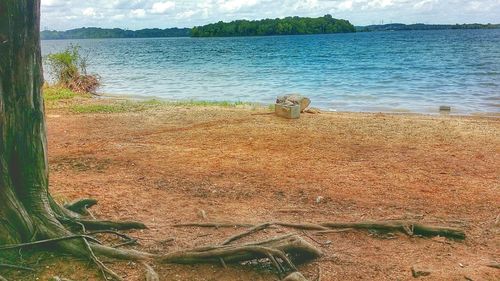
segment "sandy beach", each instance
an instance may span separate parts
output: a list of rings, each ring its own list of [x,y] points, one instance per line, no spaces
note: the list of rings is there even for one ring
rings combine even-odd
[[[146,103],[123,106],[121,101],[86,99],[47,102],[47,112],[51,193],[62,203],[85,197],[96,198],[100,202],[91,212],[99,218],[143,221],[150,229],[129,233],[139,239],[139,245],[130,247],[156,253],[220,243],[244,228],[175,228],[174,224],[196,222],[232,222],[256,224],[272,221],[321,223],[326,222],[377,220],[405,220],[464,228],[467,236],[465,241],[411,237],[401,234],[348,231],[328,234],[298,233],[323,251],[323,258],[300,266],[300,270],[311,280],[409,280],[413,280],[411,267],[420,267],[432,273],[424,280],[499,280],[500,272],[486,265],[498,260],[498,237],[500,120],[496,117],[408,115],[373,113],[337,113],[303,114],[299,120],[281,119],[269,113],[269,109],[246,105],[230,106],[199,106]],[[166,280],[278,280],[269,268],[209,265],[184,266],[161,265],[154,268]],[[69,258],[53,266],[54,259],[45,257],[39,262],[46,267],[44,273],[31,276],[22,275],[23,280],[45,280],[64,271],[64,277],[76,280],[98,280],[99,275],[93,267]],[[108,265],[128,280],[144,280],[143,266],[135,263],[109,263]],[[254,241],[298,231],[277,226],[248,237],[242,241]],[[101,113],[102,105],[125,109]]]

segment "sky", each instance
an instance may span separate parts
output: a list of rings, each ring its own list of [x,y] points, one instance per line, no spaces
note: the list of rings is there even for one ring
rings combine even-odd
[[[363,25],[387,23],[441,23],[445,24],[466,23],[500,23],[500,0],[346,0],[41,0],[42,6],[42,16],[41,23],[42,29],[61,30],[83,27],[123,28],[135,30],[146,28],[191,27],[219,21],[229,21],[239,19],[245,19],[280,18],[288,16],[305,16],[316,17],[330,14],[336,18],[348,19],[353,25]]]

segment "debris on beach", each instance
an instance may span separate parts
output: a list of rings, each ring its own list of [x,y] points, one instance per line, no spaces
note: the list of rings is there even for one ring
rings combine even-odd
[[[315,114],[320,114],[321,112],[321,110],[319,109],[310,107],[310,108],[305,109],[304,112],[304,113]]]
[[[283,96],[277,98],[276,103],[276,104],[295,105],[300,105],[300,110],[301,114],[311,103],[311,100],[308,98],[299,94],[292,94]]]
[[[312,101],[308,98],[298,94],[292,94],[283,96],[277,98],[275,106],[275,111],[276,115],[282,117],[290,119],[297,119],[300,117],[300,113],[303,113]]]
[[[451,107],[449,106],[440,106],[439,109],[440,112],[447,112],[447,113],[451,112]]]

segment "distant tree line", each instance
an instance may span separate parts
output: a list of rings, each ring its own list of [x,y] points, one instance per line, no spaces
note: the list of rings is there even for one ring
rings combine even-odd
[[[355,32],[355,28],[348,20],[336,19],[329,15],[317,18],[299,17],[289,17],[282,19],[269,19],[249,21],[247,20],[241,20],[233,21],[228,23],[222,22],[215,23],[202,26],[194,27],[191,32],[191,37],[218,37],[241,36],[257,36],[280,35],[322,34]]]
[[[119,29],[120,28],[107,29],[91,27],[89,28],[81,28],[64,31],[41,31],[41,38],[46,40],[55,39],[79,39],[102,38],[144,38],[167,37],[186,37],[190,36],[190,28],[178,28],[160,29],[156,28],[152,29],[144,29],[135,31]]]
[[[388,31],[394,31],[417,30],[437,30],[460,29],[496,29],[500,28],[500,24],[457,24],[453,25],[433,24],[411,24],[409,25],[396,23],[394,24],[374,25],[364,26],[359,26],[355,28],[359,32],[365,32]]]
[[[500,24],[467,24],[445,25],[423,24],[393,24],[360,26],[354,27],[348,20],[336,19],[329,15],[323,17],[316,18],[300,17],[289,17],[281,19],[268,19],[251,21],[245,20],[241,20],[233,21],[228,23],[220,22],[192,28],[144,29],[135,31],[116,28],[112,29],[96,28],[95,27],[74,29],[66,31],[50,31],[46,30],[41,32],[41,38],[45,40],[56,39],[80,39],[103,38],[146,38],[169,37],[213,37],[246,36],[285,35],[320,34],[354,32],[398,31],[411,30],[432,30],[455,29],[495,29],[500,28]]]

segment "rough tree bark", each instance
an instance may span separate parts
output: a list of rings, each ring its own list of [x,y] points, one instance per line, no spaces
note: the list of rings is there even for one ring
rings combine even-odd
[[[39,29],[40,1],[30,0],[1,0],[0,5],[0,203],[0,243],[26,242],[31,240],[51,238],[70,234],[56,216],[62,215],[62,208],[58,208],[50,196],[48,189],[48,171],[43,99],[41,93],[41,88],[43,81],[40,46]],[[59,243],[63,247],[69,247],[77,253],[85,254],[81,247],[75,247],[75,242]]]

